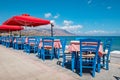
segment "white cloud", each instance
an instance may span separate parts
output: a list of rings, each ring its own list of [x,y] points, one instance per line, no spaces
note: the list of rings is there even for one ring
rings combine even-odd
[[[57,19],[60,15],[58,14],[53,17],[53,18]]]
[[[54,20],[49,21],[54,24],[55,25],[56,25],[56,21]]]
[[[48,18],[52,16],[52,14],[50,13],[46,13],[44,14],[45,18]]]
[[[109,11],[112,7],[111,6],[107,6],[107,8]]]
[[[91,30],[93,31],[88,31],[84,33],[86,34],[98,34],[109,33],[107,31],[101,30]]]
[[[94,30],[90,31],[84,32],[84,34],[91,35],[107,35],[119,33],[115,31],[111,31],[99,30]]]
[[[64,29],[72,33],[76,33],[79,32],[80,29],[84,27],[81,25],[72,25],[66,26],[66,25],[60,28],[63,29]]]
[[[83,26],[79,24],[75,25],[77,24],[73,24],[74,22],[70,20],[64,20],[63,22],[63,26],[59,28],[69,31],[67,32],[76,33],[80,31],[81,28],[82,30]]]
[[[69,25],[73,24],[73,21],[68,20],[64,20],[63,23],[65,26],[69,26]]]
[[[53,15],[52,13],[46,13],[44,14],[45,18],[51,18],[55,19],[59,18],[60,14]]]
[[[102,36],[107,35],[105,36],[110,35],[108,36],[115,35],[120,35],[120,32],[118,31],[116,31],[112,30],[114,31],[101,30],[92,30],[90,31],[86,31],[85,33],[85,31],[80,34],[85,35],[97,35],[98,37],[98,35]]]
[[[51,24],[46,25],[42,25],[35,28],[37,29],[43,28],[47,29],[51,29]],[[54,20],[50,20],[51,23],[53,23],[54,27],[55,29],[57,25],[56,26],[56,21]]]
[[[91,4],[92,2],[92,0],[88,0],[88,4]]]
[[[37,30],[42,29],[51,29],[51,25],[49,23],[48,25],[44,25],[35,27],[32,29],[39,29]]]

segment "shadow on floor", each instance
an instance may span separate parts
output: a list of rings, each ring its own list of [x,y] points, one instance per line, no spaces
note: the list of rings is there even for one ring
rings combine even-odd
[[[113,76],[116,80],[120,80],[120,77],[114,76]]]
[[[85,73],[86,75],[86,73],[91,75],[92,77],[92,69],[88,69],[84,68],[83,69],[82,73]],[[67,69],[71,70],[72,72],[71,67],[71,61],[68,61],[65,65],[64,67]],[[62,68],[62,62],[61,61],[57,61],[57,63],[56,64],[61,66]],[[79,75],[79,69],[80,68],[76,69],[75,73]]]

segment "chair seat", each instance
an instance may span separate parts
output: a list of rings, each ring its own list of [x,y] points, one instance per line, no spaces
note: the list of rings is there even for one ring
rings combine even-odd
[[[35,43],[30,43],[30,46],[35,46]]]
[[[65,50],[64,53],[71,53],[67,50]]]
[[[36,53],[38,49],[37,44],[38,46],[38,42],[39,42],[37,37],[27,37],[25,42],[26,44],[26,51],[29,55],[32,51],[35,53]]]
[[[105,55],[108,53],[106,52],[101,53],[104,55]]]
[[[85,58],[91,58],[95,57],[95,54],[83,54],[82,57]]]
[[[49,37],[47,38],[42,38],[42,41],[41,41],[43,45],[42,44],[41,51],[41,57],[44,61],[46,56],[50,56],[51,61],[54,57],[54,38]]]
[[[52,46],[45,46],[43,47],[47,50],[52,50]]]
[[[17,44],[22,44],[22,42],[17,42]]]

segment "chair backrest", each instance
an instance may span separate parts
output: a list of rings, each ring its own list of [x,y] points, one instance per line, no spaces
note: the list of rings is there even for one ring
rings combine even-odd
[[[80,57],[81,59],[84,58],[84,55],[94,54],[94,57],[92,57],[96,60],[97,60],[98,52],[100,44],[100,40],[92,39],[80,39]],[[85,59],[87,59],[86,57]],[[88,56],[88,58],[89,58],[89,57]]]
[[[16,37],[16,43],[23,43],[23,41],[22,37]]]
[[[48,37],[50,38],[42,38],[43,46],[43,48],[47,46],[52,47],[50,48],[54,49],[54,38]]]
[[[6,39],[6,41],[9,41],[9,36],[7,36]]]
[[[22,37],[22,42],[25,43],[26,37],[24,37],[26,36]]]
[[[12,36],[9,37],[10,42],[13,42],[14,37]]]
[[[6,41],[12,43],[13,39],[13,37],[11,36],[7,36],[6,39]]]
[[[111,50],[112,43],[112,39],[109,38],[105,40],[103,50],[106,51],[107,49],[107,55],[109,55]]]
[[[28,37],[28,44],[32,43],[37,44],[38,44],[37,39],[36,37]]]

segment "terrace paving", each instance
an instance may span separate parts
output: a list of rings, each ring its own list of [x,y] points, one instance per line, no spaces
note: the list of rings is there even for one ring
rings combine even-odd
[[[108,71],[103,69],[102,68],[100,73],[95,72],[97,73],[96,74],[95,78],[92,77],[90,73],[83,73],[83,76],[81,77],[76,73],[72,72],[70,69],[64,68],[57,64],[58,60],[57,59],[49,60],[42,61],[42,60],[35,56],[35,54],[32,54],[28,55],[24,52],[21,50],[15,50],[11,48],[7,48],[4,46],[0,45],[0,80],[120,80],[120,55],[116,55],[116,56],[112,54],[110,65],[110,70]],[[59,62],[61,60],[60,58]]]

